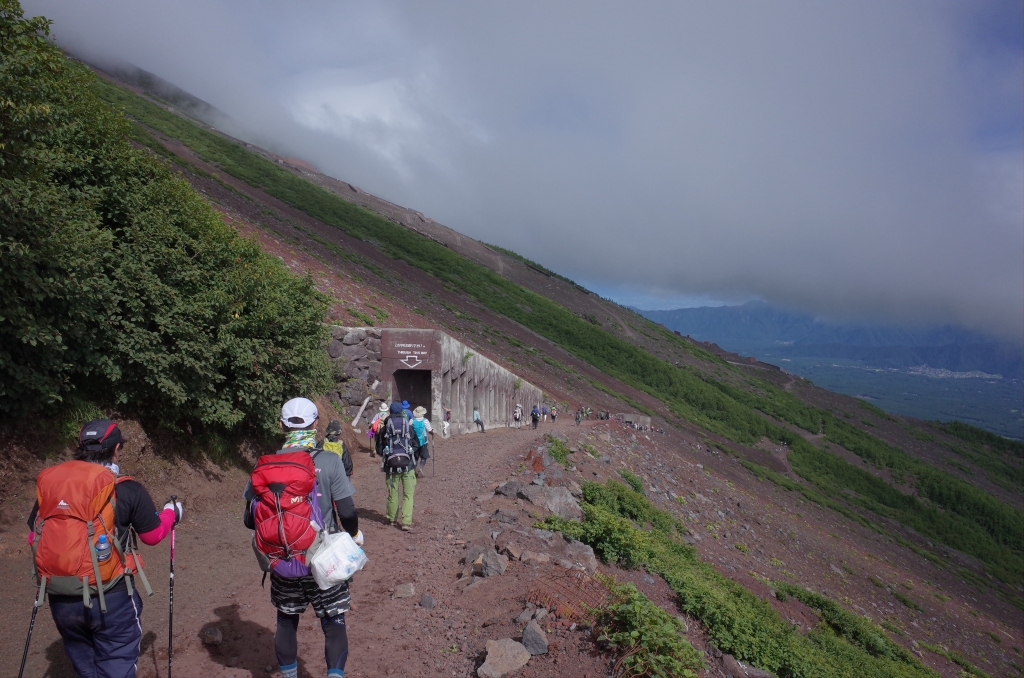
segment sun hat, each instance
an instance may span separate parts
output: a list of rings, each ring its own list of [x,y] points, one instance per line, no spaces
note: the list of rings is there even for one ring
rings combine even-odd
[[[426,409],[421,406],[417,406],[413,411],[414,417],[423,417],[426,413]]]
[[[404,409],[408,409],[410,406],[409,402],[407,400],[403,400],[401,403],[401,407]]]
[[[286,428],[297,429],[306,428],[318,419],[318,410],[316,406],[313,402],[306,398],[298,397],[288,401],[282,406],[281,422]]]
[[[97,419],[89,422],[80,429],[78,440],[78,448],[83,451],[92,452],[113,448],[116,444],[126,442],[117,424],[111,420]]]
[[[395,402],[391,404],[389,409],[391,414],[402,414],[402,407],[401,403]]]
[[[389,406],[386,402],[382,402],[379,408],[379,412],[384,413],[389,411]]]

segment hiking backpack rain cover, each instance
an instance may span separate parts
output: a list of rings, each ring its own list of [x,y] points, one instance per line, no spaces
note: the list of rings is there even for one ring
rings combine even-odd
[[[126,559],[115,530],[115,485],[129,477],[117,478],[109,468],[95,463],[73,460],[43,470],[38,475],[36,492],[39,508],[35,525],[34,566],[42,588],[40,599],[46,592],[57,595],[82,595],[84,604],[91,608],[90,595],[98,592],[102,610],[106,608],[102,591],[123,575],[137,572],[141,563],[138,555],[130,551]],[[103,533],[112,546],[110,557],[103,561],[98,560],[94,544]]]
[[[271,454],[260,457],[251,476],[252,487],[256,497],[253,501],[252,512],[255,525],[254,545],[257,551],[269,559],[269,567],[283,577],[297,577],[309,574],[306,558],[313,553],[306,553],[318,545],[323,527],[323,521],[316,495],[316,469],[311,455],[306,451]]]

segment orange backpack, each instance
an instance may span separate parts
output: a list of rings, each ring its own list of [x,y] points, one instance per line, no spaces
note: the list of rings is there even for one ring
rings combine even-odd
[[[42,470],[37,477],[37,496],[38,506],[33,547],[35,572],[40,587],[37,605],[44,600],[46,592],[57,595],[75,595],[81,592],[85,607],[91,607],[91,595],[95,593],[99,598],[101,610],[106,611],[104,592],[125,575],[139,573],[149,596],[154,595],[142,569],[142,558],[129,547],[127,555],[122,549],[115,525],[115,484],[131,478],[124,476],[119,478],[108,468],[100,464],[73,460]],[[96,542],[103,533],[111,545],[110,556],[101,562],[97,557]],[[132,587],[130,578],[124,577],[130,595]]]

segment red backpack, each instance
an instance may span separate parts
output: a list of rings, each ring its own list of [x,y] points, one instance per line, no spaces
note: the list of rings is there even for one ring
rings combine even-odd
[[[306,558],[307,551],[313,545],[323,528],[324,524],[316,493],[316,470],[311,453],[304,451],[295,451],[261,456],[251,476],[252,487],[255,494],[252,510],[255,526],[254,544],[257,551],[269,559],[268,569],[272,569],[282,576],[293,577],[309,574]]]

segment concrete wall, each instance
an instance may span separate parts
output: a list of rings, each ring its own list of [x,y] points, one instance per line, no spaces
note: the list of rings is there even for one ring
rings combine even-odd
[[[444,332],[433,330],[360,328],[332,326],[332,340],[327,348],[336,377],[336,387],[328,396],[343,409],[350,423],[365,400],[369,399],[356,427],[364,428],[382,402],[390,403],[398,394],[396,371],[430,372],[430,403],[411,402],[412,406],[423,405],[429,409],[432,424],[440,435],[445,407],[452,409],[450,433],[456,435],[477,430],[472,417],[474,407],[478,407],[486,428],[511,426],[515,404],[522,404],[525,416],[533,406],[542,404],[542,391]]]

